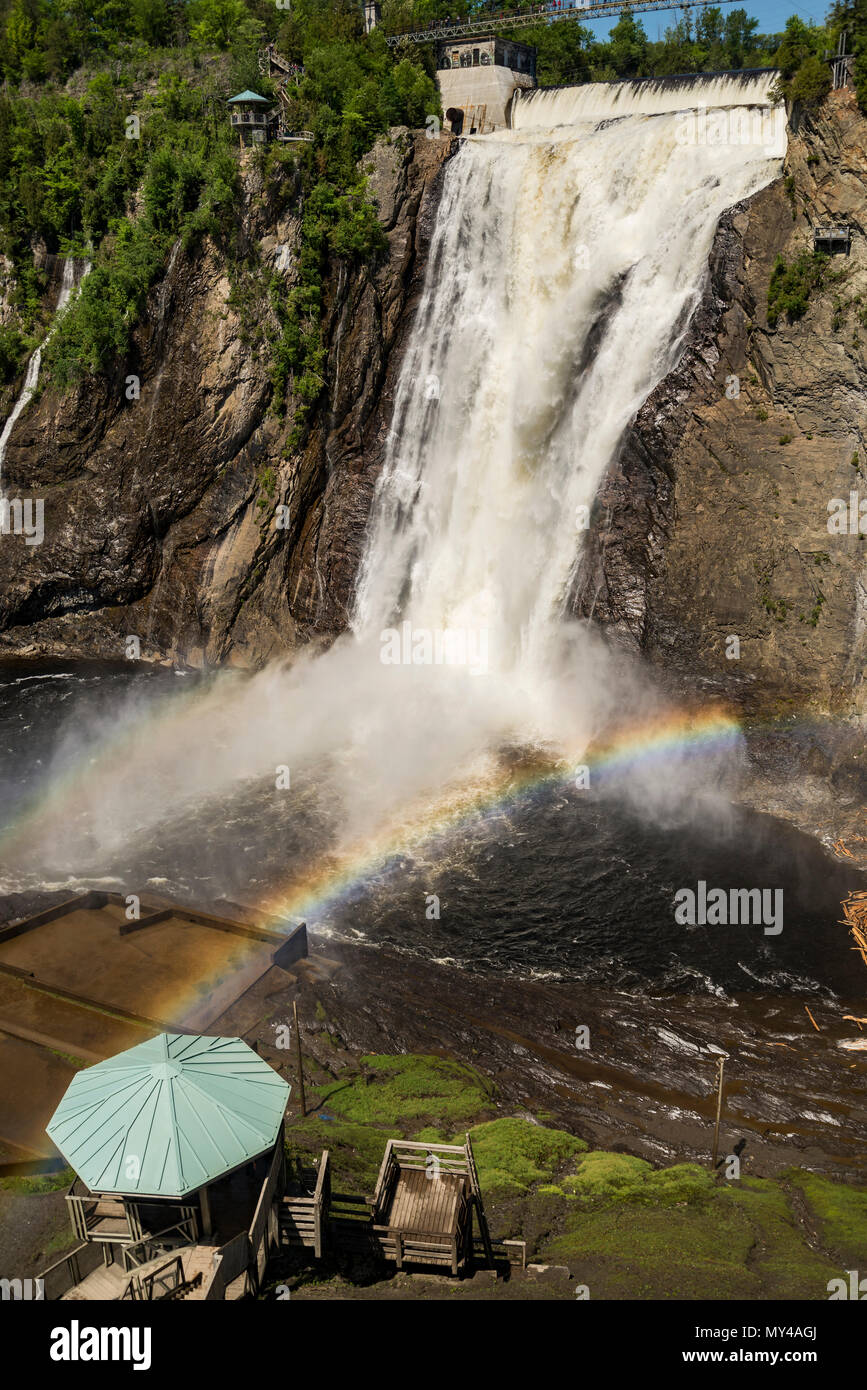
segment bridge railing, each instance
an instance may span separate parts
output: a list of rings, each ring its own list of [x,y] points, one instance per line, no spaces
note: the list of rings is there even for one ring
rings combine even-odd
[[[594,3],[566,8],[547,4],[519,13],[498,13],[492,10],[483,16],[454,21],[442,20],[431,21],[427,27],[385,34],[387,46],[394,47],[404,44],[422,44],[444,39],[480,37],[495,31],[514,30],[551,22],[585,22],[589,19],[604,17],[615,17],[627,10],[632,13],[680,9],[672,0],[619,0],[606,0],[606,3]],[[693,7],[702,8],[712,4],[734,4],[736,0],[689,0]]]

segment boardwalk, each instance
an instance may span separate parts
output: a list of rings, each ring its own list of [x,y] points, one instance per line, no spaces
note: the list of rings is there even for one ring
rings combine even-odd
[[[457,1174],[443,1174],[432,1179],[424,1169],[411,1169],[400,1173],[390,1202],[383,1219],[384,1225],[401,1229],[405,1234],[419,1233],[454,1235],[457,1230],[460,1201],[466,1187],[466,1178]]]

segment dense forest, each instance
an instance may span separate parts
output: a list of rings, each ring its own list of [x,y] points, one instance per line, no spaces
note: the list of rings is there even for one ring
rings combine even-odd
[[[289,114],[293,126],[314,132],[311,145],[262,150],[263,174],[296,201],[302,227],[299,278],[290,292],[276,275],[269,286],[276,327],[269,328],[276,405],[283,403],[289,383],[302,412],[321,392],[323,351],[319,336],[323,286],[331,262],[374,257],[382,240],[360,169],[361,158],[377,137],[398,124],[418,127],[440,112],[431,48],[388,49],[383,34],[463,12],[496,17],[525,7],[516,0],[458,8],[454,0],[384,0],[382,28],[365,37],[361,0],[96,0],[1,0],[3,89],[0,95],[0,251],[5,259],[9,312],[0,328],[0,386],[16,378],[45,325],[44,279],[34,264],[34,249],[88,258],[93,268],[47,351],[48,372],[61,384],[122,362],[132,328],[175,240],[191,246],[205,234],[219,241],[238,284],[252,269],[237,226],[238,162],[225,112],[226,97],[249,86],[271,98],[273,90],[258,68],[257,53],[269,40],[301,70]],[[520,38],[538,47],[540,83],[579,82],[747,67],[779,66],[787,98],[809,102],[821,99],[830,84],[824,56],[845,26],[854,38],[860,101],[867,107],[867,0],[844,0],[833,8],[824,27],[791,18],[781,34],[762,34],[745,9],[710,7],[666,30],[663,40],[651,42],[639,18],[626,12],[603,42],[579,22],[533,25]]]

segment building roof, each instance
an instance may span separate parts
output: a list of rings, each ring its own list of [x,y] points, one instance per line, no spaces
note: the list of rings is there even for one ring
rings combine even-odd
[[[271,105],[270,101],[262,96],[248,89],[227,100],[227,104],[257,102],[266,105]]]
[[[438,41],[438,47],[442,50],[457,48],[464,48],[471,49],[485,43],[498,42],[502,45],[521,50],[526,53],[536,54],[536,46],[524,43],[509,36],[502,36],[493,31],[485,34],[473,36],[461,36],[453,38],[445,37]]]
[[[73,1079],[45,1131],[91,1191],[154,1197],[183,1197],[267,1151],[276,1141],[290,1091],[289,1085],[240,1038],[163,1034],[80,1072]]]

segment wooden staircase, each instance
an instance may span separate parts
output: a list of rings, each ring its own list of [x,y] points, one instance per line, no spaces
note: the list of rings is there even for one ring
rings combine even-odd
[[[332,1197],[329,1150],[323,1150],[311,1191],[299,1193],[284,1193],[280,1201],[278,1214],[279,1236],[280,1245],[284,1248],[307,1248],[313,1251],[315,1258],[322,1258],[326,1244],[326,1225]]]
[[[286,142],[302,141],[309,142],[313,140],[313,133],[308,130],[293,131],[289,128],[288,115],[291,99],[291,88],[297,86],[304,74],[304,69],[300,65],[291,63],[270,44],[258,53],[258,62],[259,70],[274,81],[281,109],[277,139]]]

